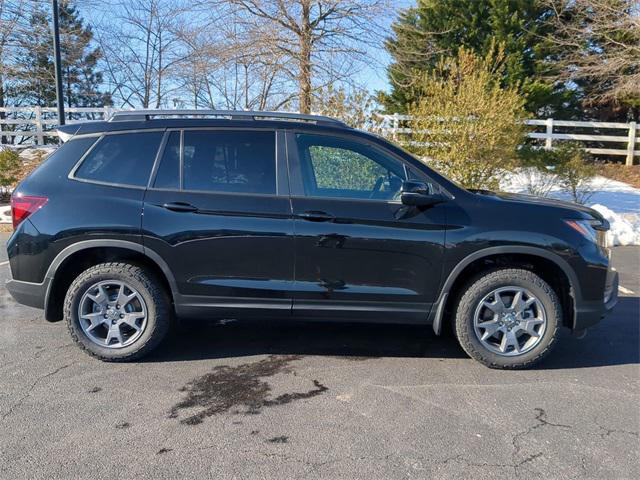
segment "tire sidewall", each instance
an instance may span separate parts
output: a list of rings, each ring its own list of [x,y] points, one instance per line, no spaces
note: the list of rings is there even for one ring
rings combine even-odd
[[[148,287],[134,276],[115,270],[111,272],[94,272],[82,274],[74,281],[68,291],[65,303],[65,317],[72,332],[83,348],[101,358],[115,359],[130,357],[140,351],[152,339],[157,326],[157,313],[156,300]],[[145,302],[147,313],[147,321],[145,329],[142,334],[133,344],[120,348],[108,348],[100,346],[89,339],[80,325],[78,314],[78,307],[83,296],[91,286],[104,281],[116,281],[126,283],[137,290]]]
[[[461,298],[456,316],[456,331],[463,348],[473,357],[490,366],[496,366],[506,368],[527,366],[539,360],[548,350],[550,346],[555,340],[558,327],[561,321],[561,311],[559,307],[559,301],[555,293],[541,278],[530,272],[522,270],[497,270],[486,276],[494,275],[495,281],[483,284],[484,275],[471,283],[470,287]],[[524,354],[515,356],[502,356],[491,351],[484,346],[476,335],[474,327],[474,319],[475,311],[480,301],[491,292],[502,287],[513,287],[511,286],[524,288],[532,293],[541,303],[545,311],[547,322],[545,331],[539,343],[532,349]],[[507,272],[519,272],[517,276],[513,275],[509,277]],[[504,271],[504,278],[498,278]]]

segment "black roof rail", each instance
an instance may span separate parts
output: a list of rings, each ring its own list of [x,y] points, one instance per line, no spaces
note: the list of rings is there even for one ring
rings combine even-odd
[[[150,120],[154,117],[179,117],[183,116],[202,117],[216,117],[237,120],[273,120],[296,121],[328,125],[347,127],[347,125],[341,121],[330,117],[318,115],[310,115],[286,112],[256,111],[214,110],[177,110],[152,109],[148,110],[142,110],[120,111],[114,112],[109,121],[143,121]]]

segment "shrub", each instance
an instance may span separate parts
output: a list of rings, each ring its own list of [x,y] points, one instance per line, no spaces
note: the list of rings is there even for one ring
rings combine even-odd
[[[527,145],[523,145],[518,153],[520,158],[521,166],[516,172],[515,176],[521,185],[525,186],[527,194],[543,197],[547,197],[554,188],[559,185],[559,177],[554,171],[555,159],[553,150],[545,150]]]
[[[586,203],[595,192],[591,182],[596,173],[596,167],[580,144],[575,142],[562,142],[552,150],[537,149],[530,146],[523,146],[519,152],[522,168],[517,175],[525,176],[525,182],[528,192],[533,195],[547,196],[553,187],[557,186],[562,190],[570,194],[573,201],[582,204]]]
[[[368,127],[375,104],[375,100],[368,91],[362,89],[354,88],[347,90],[342,87],[336,87],[330,85],[320,89],[315,94],[312,105],[314,114],[326,115],[341,120],[349,126],[362,129]]]
[[[554,152],[556,155],[556,164],[555,173],[558,175],[559,183],[564,190],[571,194],[573,200],[578,203],[585,204],[595,192],[594,188],[591,182],[596,173],[596,167],[590,160],[589,155],[581,148],[580,144],[574,143],[561,143]]]
[[[420,99],[408,112],[415,117],[412,149],[420,156],[426,157],[435,168],[467,188],[497,189],[501,173],[515,167],[518,146],[523,143],[526,131],[523,122],[525,117],[524,100],[518,93],[517,86],[505,87],[500,84],[505,58],[503,49],[494,47],[486,58],[480,58],[464,48],[459,49],[457,57],[443,59],[434,71],[425,75],[419,81]]]
[[[0,187],[8,187],[15,183],[18,179],[19,172],[21,167],[21,160],[19,154],[13,150],[9,149],[0,150]]]

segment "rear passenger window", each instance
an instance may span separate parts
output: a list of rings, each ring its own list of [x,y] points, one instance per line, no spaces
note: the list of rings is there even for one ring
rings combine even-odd
[[[183,190],[269,194],[276,194],[275,143],[275,132],[257,131],[193,131],[185,130],[184,135],[183,168]]]
[[[163,132],[139,132],[135,133],[105,135],[89,153],[75,173],[76,178],[115,184],[146,187]]]

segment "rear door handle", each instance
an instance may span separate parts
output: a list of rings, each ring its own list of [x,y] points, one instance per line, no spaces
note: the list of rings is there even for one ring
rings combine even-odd
[[[335,216],[325,212],[321,211],[308,211],[296,215],[297,217],[308,221],[321,222],[327,222],[335,220]]]
[[[199,211],[197,207],[191,204],[184,202],[173,202],[169,203],[166,203],[162,205],[165,209],[176,212],[194,212]]]

